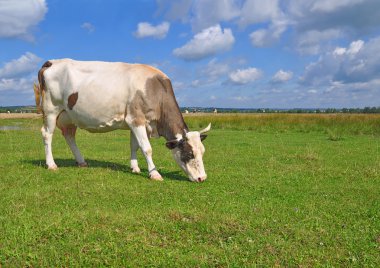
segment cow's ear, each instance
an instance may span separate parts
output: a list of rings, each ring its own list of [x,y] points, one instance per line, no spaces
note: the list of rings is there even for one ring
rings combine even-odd
[[[166,147],[170,149],[173,149],[178,146],[179,142],[178,140],[173,140],[166,142]]]
[[[202,141],[207,138],[207,135],[205,134],[201,134],[200,137],[201,141]]]

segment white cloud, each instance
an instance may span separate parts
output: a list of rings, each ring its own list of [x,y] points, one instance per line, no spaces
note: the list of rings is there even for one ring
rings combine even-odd
[[[243,69],[239,69],[230,73],[229,76],[229,82],[236,85],[242,85],[250,83],[255,81],[261,78],[262,76],[262,71],[256,68],[250,67],[251,68]]]
[[[224,81],[230,69],[229,63],[225,62],[220,62],[215,58],[214,58],[207,63],[207,65],[203,65],[197,68],[197,75],[196,79],[191,82],[191,86],[194,87],[198,87],[212,84],[224,77]]]
[[[239,102],[246,102],[251,100],[252,99],[246,96],[235,96],[230,98],[233,100]]]
[[[318,86],[335,86],[350,85],[362,83],[368,83],[374,80],[380,80],[380,36],[369,40],[366,44],[361,40],[354,41],[346,48],[339,47],[334,49],[330,52],[328,52],[321,56],[318,61],[309,64],[305,69],[304,75],[301,78],[300,82],[305,85]]]
[[[239,16],[240,12],[237,1],[233,0],[217,0],[219,1],[211,0],[195,0],[193,7],[193,16],[190,20],[192,24],[194,32],[198,32],[204,29],[212,26],[224,21],[228,21],[235,18]]]
[[[360,40],[359,40],[352,42],[349,47],[346,51],[347,54],[349,54],[353,55],[358,53],[362,48],[364,44],[364,41]]]
[[[278,0],[268,0],[264,1],[260,0],[246,0],[243,5],[241,11],[239,22],[239,24],[245,26],[247,25],[259,23],[271,21],[277,19],[281,15],[281,11],[279,7]]]
[[[181,90],[185,88],[186,88],[186,84],[184,82],[178,81],[173,81],[173,88],[176,92],[176,90]]]
[[[323,30],[340,28],[353,36],[367,33],[369,29],[377,29],[380,24],[380,20],[376,19],[380,16],[380,1],[376,0],[338,0],[334,1],[324,0],[317,1],[313,0],[294,0],[289,2],[287,9],[287,14],[295,23],[295,27],[297,31],[302,32],[312,30],[325,31]]]
[[[310,89],[309,91],[308,89],[308,93],[312,94],[316,94],[318,91],[314,89]]]
[[[0,69],[0,79],[18,78],[25,75],[29,74],[32,72],[37,70],[39,66],[38,65],[41,61],[42,59],[32,53],[28,52],[27,51],[24,55],[20,56],[20,58],[12,60],[9,62],[5,63],[3,67],[1,68]]]
[[[359,3],[365,2],[362,0],[337,0],[333,1],[329,0],[318,0],[313,3],[311,9],[313,11],[328,12],[332,12],[338,9],[349,6],[353,6]]]
[[[202,83],[199,79],[195,79],[197,80],[193,80],[191,83],[191,86],[194,87],[198,87],[203,84]]]
[[[255,31],[250,34],[250,38],[253,45],[259,47],[263,47],[271,45],[279,40],[281,36],[286,30],[288,26],[288,22],[285,20],[283,21],[280,20],[273,22],[268,29],[260,29]]]
[[[161,39],[165,38],[169,30],[170,26],[171,25],[167,22],[162,22],[161,24],[154,26],[149,23],[145,22],[140,22],[142,23],[138,23],[137,29],[135,33],[134,33],[137,38],[141,38],[152,37],[157,39]]]
[[[234,43],[235,39],[232,33],[231,29],[226,28],[222,30],[221,25],[215,25],[204,30],[194,36],[188,43],[183,46],[179,48],[174,49],[173,54],[176,56],[185,60],[199,60],[206,57],[214,55],[218,53],[224,52],[230,49]]]
[[[204,29],[220,23],[220,22],[229,21],[239,16],[240,12],[239,5],[239,1],[233,0],[222,0],[218,1],[212,0],[178,0],[174,1],[170,0],[157,0],[159,8],[158,13],[165,13],[167,18],[171,20],[180,20],[183,22],[190,23],[194,33],[197,33]]]
[[[286,71],[280,70],[273,76],[272,81],[274,83],[283,83],[292,79],[293,75],[294,74],[290,71]]]
[[[47,6],[45,0],[19,0],[21,1],[2,0],[0,6],[0,38],[21,38],[30,41],[34,40],[32,33],[33,30],[44,17],[47,11]]]
[[[2,78],[4,79],[0,79],[0,91],[9,92],[15,91],[20,92],[28,93],[32,94],[33,90],[32,91],[33,83],[33,79],[29,78],[14,78],[8,79]]]
[[[296,39],[296,49],[299,53],[304,54],[308,54],[313,55],[317,54],[321,52],[323,47],[323,44],[327,46],[331,41],[343,36],[343,32],[339,29],[329,29],[321,31],[316,30],[312,30],[300,33],[299,34]]]
[[[219,63],[215,58],[211,60],[210,60],[207,65],[202,71],[202,74],[206,76],[208,81],[213,82],[219,78],[220,77],[228,73],[229,71],[229,65],[226,63]]]
[[[81,27],[81,28],[85,30],[89,33],[91,33],[95,31],[95,26],[88,22],[86,22],[82,24]]]
[[[330,46],[335,45],[334,41],[344,38],[348,40],[355,38],[365,38],[370,33],[376,32],[380,26],[380,0],[374,0],[295,0],[289,1],[269,0],[265,1],[257,0],[222,0],[218,1],[210,0],[181,0],[177,1],[163,0],[157,0],[161,10],[170,10],[165,13],[170,14],[169,19],[179,19],[185,23],[190,23],[194,32],[198,32],[207,27],[223,22],[235,23],[243,28],[249,25],[255,25],[259,28],[250,34],[252,45],[260,47],[272,45],[279,41],[285,31],[290,30],[296,43],[294,48],[302,54],[315,54],[320,53]]]

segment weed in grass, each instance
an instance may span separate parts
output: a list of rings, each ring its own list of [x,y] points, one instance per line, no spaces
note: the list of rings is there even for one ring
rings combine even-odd
[[[343,140],[343,138],[341,133],[342,132],[337,129],[332,129],[328,128],[327,130],[328,140],[333,141],[338,141]]]

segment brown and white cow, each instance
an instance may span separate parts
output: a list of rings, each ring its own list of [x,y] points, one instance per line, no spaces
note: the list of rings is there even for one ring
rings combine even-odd
[[[88,166],[75,143],[75,135],[77,127],[93,132],[106,132],[118,129],[130,129],[131,165],[132,172],[139,173],[140,169],[137,162],[137,150],[140,148],[147,161],[150,179],[162,180],[161,176],[156,169],[152,159],[152,149],[148,138],[162,136],[167,140],[166,145],[171,151],[175,160],[188,176],[191,181],[201,182],[207,178],[202,160],[205,149],[201,141],[206,138],[205,132],[210,131],[210,126],[200,131],[189,131],[180,111],[169,78],[161,71],[151,66],[140,64],[130,64],[118,62],[76,61],[69,59],[60,59],[58,60],[49,60],[43,65],[38,74],[39,86],[35,86],[35,90],[37,107],[44,113],[44,124],[41,130],[45,149],[47,167],[54,170],[58,168],[52,156],[52,136],[56,126],[60,129],[79,166]]]

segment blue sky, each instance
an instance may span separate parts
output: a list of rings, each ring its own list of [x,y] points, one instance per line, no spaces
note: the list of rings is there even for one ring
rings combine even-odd
[[[134,1],[110,0],[106,1],[94,0],[0,0],[0,106],[34,104],[32,84],[37,78],[38,69],[47,59],[70,58],[81,60],[119,61],[150,64],[164,71],[172,80],[176,96],[180,106],[226,107],[237,108],[311,108],[380,106],[380,1],[376,0],[198,0],[146,0]]]

